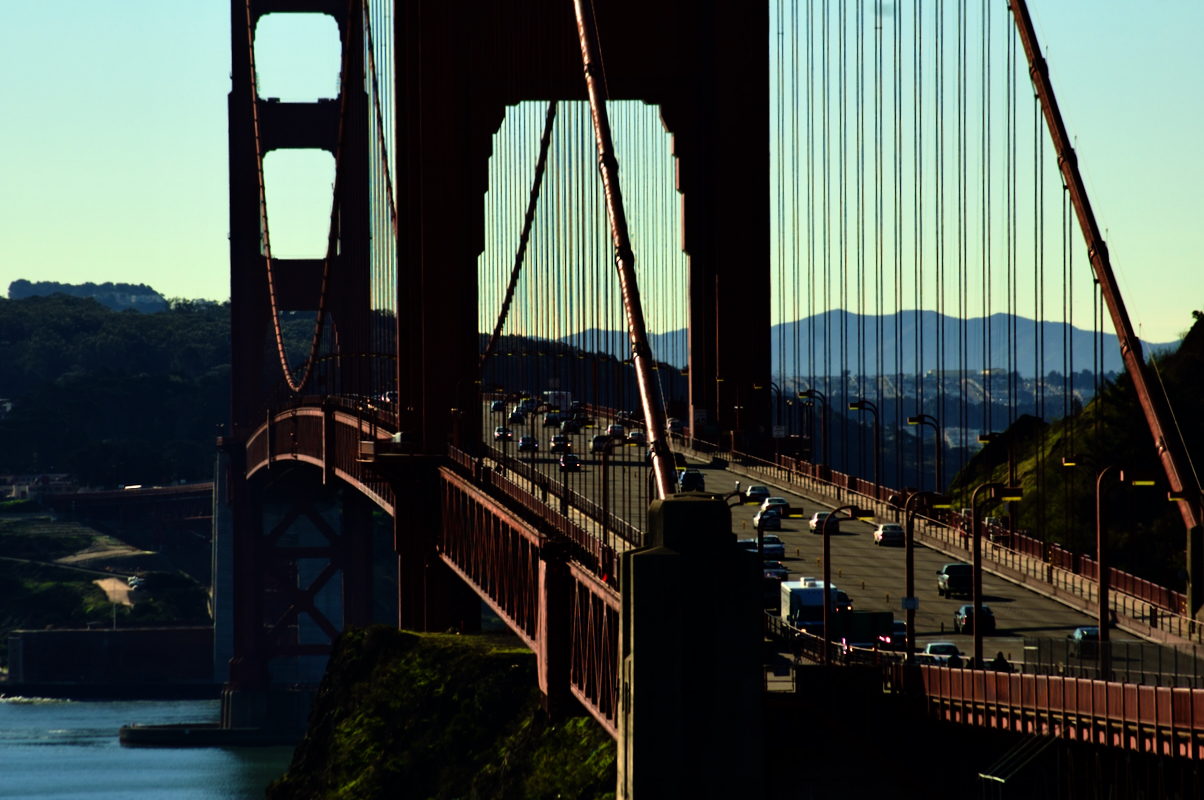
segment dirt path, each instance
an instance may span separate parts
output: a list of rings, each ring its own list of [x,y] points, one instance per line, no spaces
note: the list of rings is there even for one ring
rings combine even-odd
[[[92,581],[105,591],[111,601],[117,603],[128,606],[133,606],[135,602],[131,595],[132,589],[125,580],[117,578],[105,578]]]

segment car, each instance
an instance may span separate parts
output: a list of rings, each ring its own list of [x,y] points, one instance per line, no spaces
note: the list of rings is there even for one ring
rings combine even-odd
[[[494,441],[509,441],[513,439],[513,432],[509,427],[499,426],[494,429]]]
[[[682,492],[693,491],[705,491],[705,479],[702,472],[697,469],[686,469],[680,473],[679,485]]]
[[[764,558],[769,559],[779,560],[785,557],[785,546],[778,536],[770,534],[762,534],[763,546],[763,554]]]
[[[885,523],[878,526],[874,533],[874,545],[891,544],[904,544],[906,536],[903,526],[896,523]]]
[[[906,650],[907,625],[905,621],[897,620],[892,623],[892,629],[890,633],[878,635],[878,649],[888,651],[893,651],[897,652]]]
[[[560,414],[556,412],[549,412],[544,414],[543,421],[543,427],[559,427],[562,421]]]
[[[753,517],[754,526],[758,527],[762,530],[780,530],[782,525],[782,516],[780,511],[776,508],[763,508]]]
[[[566,453],[560,457],[559,468],[560,472],[578,472],[582,469],[580,459],[575,455],[570,453]]]
[[[623,426],[620,424],[612,424],[607,428],[606,435],[621,441],[625,439],[625,434]]]
[[[767,560],[771,559],[779,562],[785,556],[785,547],[777,535],[767,534],[762,534],[762,548],[763,558]],[[758,543],[756,538],[739,539],[738,544],[741,548],[755,552],[758,550]]]
[[[525,423],[526,418],[524,413],[516,409],[509,414],[507,422],[521,424]]]
[[[973,565],[966,563],[960,562],[946,563],[937,573],[937,583],[938,595],[951,597],[955,594],[969,595],[973,590]]]
[[[629,444],[640,445],[646,444],[646,438],[643,432],[638,430],[634,430],[627,434],[627,441]]]
[[[601,453],[605,451],[608,442],[612,440],[608,435],[597,435],[593,437],[591,444],[591,452],[596,453]]]
[[[490,412],[505,412],[505,405],[504,401],[500,400],[494,400],[490,405]]]
[[[784,567],[780,561],[774,560],[765,560],[762,565],[763,577],[784,581],[788,580],[789,574],[788,570]]]
[[[932,658],[934,663],[941,665],[945,665],[949,659],[955,656],[960,659],[961,652],[955,643],[949,642],[930,642],[925,647],[921,654]]]
[[[750,485],[745,491],[745,503],[760,503],[767,499],[770,495],[768,487],[760,485]]]
[[[570,419],[562,421],[560,428],[562,433],[567,435],[580,433],[581,425],[575,420]]]
[[[840,534],[840,522],[839,518],[833,517],[831,523],[826,523],[826,520],[832,516],[832,512],[816,512],[809,521],[809,528],[812,533],[823,534],[825,524],[827,524],[829,534]]]
[[[1082,626],[1075,629],[1067,638],[1069,642],[1069,653],[1071,657],[1080,658],[1097,658],[1099,651],[1099,628],[1094,626]]]
[[[519,438],[518,449],[520,452],[529,451],[531,452],[538,451],[539,445],[538,439],[535,437],[530,435],[526,435]]]
[[[141,576],[129,576],[127,579],[127,583],[130,589],[138,589],[143,584],[144,580]]]
[[[968,604],[960,607],[954,614],[954,628],[956,632],[967,634],[972,633],[976,622],[975,609],[974,605]],[[996,626],[994,615],[988,606],[982,604],[982,635],[990,635],[995,632]]]
[[[669,418],[667,421],[668,431],[672,434],[683,435],[685,428],[684,423],[682,420],[675,418]]]
[[[764,500],[759,508],[763,511],[772,508],[777,508],[783,516],[788,516],[791,509],[789,501],[785,498],[781,497],[769,497]]]
[[[554,435],[551,440],[550,447],[550,452],[569,452],[573,448],[568,436],[561,434],[559,435]]]

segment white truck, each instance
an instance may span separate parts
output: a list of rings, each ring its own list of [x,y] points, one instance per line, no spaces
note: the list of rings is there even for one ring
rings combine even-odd
[[[781,598],[780,615],[782,620],[794,627],[802,629],[810,625],[823,625],[823,590],[824,582],[820,579],[804,577],[797,581],[785,581],[781,583]],[[851,606],[851,602],[846,594],[832,584],[829,588],[833,610],[848,610]]]
[[[556,410],[566,414],[569,411],[572,400],[571,393],[566,391],[545,391],[543,394],[544,400],[552,410]]]

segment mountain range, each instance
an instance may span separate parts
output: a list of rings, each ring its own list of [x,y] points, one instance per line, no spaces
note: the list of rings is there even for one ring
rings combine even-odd
[[[1092,369],[1098,340],[1092,331],[1054,321],[1035,323],[1032,319],[1000,313],[984,318],[969,318],[962,324],[955,318],[932,311],[907,311],[880,317],[837,310],[772,327],[769,345],[773,374],[840,374],[842,369],[869,374],[914,374],[922,337],[922,369],[966,370],[975,373],[987,368],[1016,370],[1023,377],[1036,377],[1040,365],[1044,373],[1064,370],[1064,347],[1070,347],[1074,372]],[[592,329],[565,337],[561,341],[588,350],[629,357],[626,332]],[[681,329],[649,336],[656,359],[684,367],[688,331]],[[1124,368],[1116,335],[1107,331],[1102,335],[1103,372],[1122,372]],[[1179,342],[1153,343],[1143,341],[1143,354],[1176,348]],[[1013,337],[1014,365],[1008,362],[1009,326]],[[1044,365],[1038,364],[1038,342],[1043,336]],[[943,367],[938,361],[937,340],[943,341]],[[740,344],[747,347],[765,346],[750,339]],[[864,340],[864,362],[858,362]]]

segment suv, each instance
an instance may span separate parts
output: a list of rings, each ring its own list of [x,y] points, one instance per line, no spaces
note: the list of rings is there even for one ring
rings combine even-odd
[[[955,562],[945,564],[942,569],[937,571],[937,587],[939,596],[952,596],[956,594],[969,595],[973,590],[973,565],[966,563]]]

